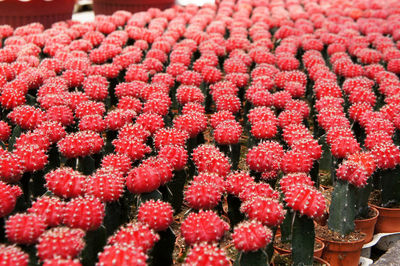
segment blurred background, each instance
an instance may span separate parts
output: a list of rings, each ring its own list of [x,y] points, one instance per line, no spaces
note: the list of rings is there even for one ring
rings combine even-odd
[[[93,10],[93,0],[79,0],[75,5],[73,16],[72,15],[73,20],[81,21],[82,22],[93,21],[94,19],[95,14]],[[213,3],[216,1],[212,0],[176,0],[175,3],[179,5],[183,5],[194,4],[200,6],[206,3]],[[152,0],[143,0],[142,2],[156,2],[158,1]],[[115,2],[112,0],[104,0],[99,2],[111,2],[109,3]],[[141,1],[134,0],[130,2],[139,2]],[[169,2],[171,1],[167,1],[164,0],[159,2]],[[151,3],[148,4],[151,5]]]

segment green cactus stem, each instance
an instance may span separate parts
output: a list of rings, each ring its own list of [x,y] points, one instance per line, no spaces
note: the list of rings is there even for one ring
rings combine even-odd
[[[45,188],[46,181],[44,178],[44,173],[41,169],[40,171],[36,171],[31,174],[31,180],[29,186],[30,186],[31,196],[36,197],[38,197],[44,194],[47,190],[46,186]]]
[[[325,171],[331,171],[332,161],[333,160],[329,145],[326,142],[326,135],[321,135],[321,137],[319,139],[319,143],[322,147],[322,156],[319,162],[319,169]]]
[[[296,212],[295,216],[292,229],[292,256],[294,265],[312,265],[313,260],[314,248],[315,237],[314,224],[313,219],[309,218],[310,217],[304,215],[302,216],[297,213]]]
[[[244,220],[245,217],[243,213],[240,212],[240,210],[241,202],[239,198],[233,195],[229,194],[227,197],[228,211],[228,217],[230,222],[231,228],[234,228],[234,226]]]
[[[60,159],[60,155],[57,147],[56,144],[52,144],[54,145],[51,145],[49,150],[48,153],[48,163],[45,167],[44,169],[44,173],[46,173],[50,172],[50,171],[60,167],[61,160]]]
[[[106,206],[105,211],[105,215],[103,223],[106,229],[106,231],[107,237],[113,234],[119,227],[129,221],[130,209],[129,202],[128,198],[124,197],[121,197],[118,201],[112,202],[107,203]]]
[[[235,143],[237,144],[225,145],[217,145],[218,148],[230,159],[231,163],[232,170],[237,170],[240,158],[240,151],[241,147],[240,143]]]
[[[269,265],[269,260],[268,255],[265,249],[260,249],[260,250],[253,252],[240,252],[238,256],[238,259],[234,261],[234,266],[262,266]]]
[[[357,188],[347,182],[348,181],[338,180],[335,186],[334,190],[332,194],[332,201],[330,206],[328,222],[328,226],[330,230],[335,231],[339,233],[344,236],[354,231],[355,227],[354,221],[356,216],[356,204]]]
[[[292,237],[292,228],[294,216],[294,212],[290,209],[287,207],[285,207],[286,211],[285,217],[281,225],[280,224],[281,234],[281,242],[284,243],[288,243],[291,241]]]
[[[174,234],[170,228],[168,228],[164,231],[158,232],[160,239],[154,246],[150,254],[150,256],[152,259],[150,265],[153,266],[173,265],[173,260],[172,255],[176,238]]]
[[[381,183],[381,187],[382,191],[381,196],[381,203],[382,207],[388,207],[395,206],[400,204],[400,167],[399,165],[395,167],[397,168],[391,169],[379,170],[376,174],[380,177]]]
[[[14,147],[16,139],[21,135],[22,131],[21,127],[17,125],[13,128],[13,129],[8,145],[8,151],[12,151]]]
[[[116,131],[108,130],[106,133],[106,142],[104,148],[104,150],[105,154],[109,154],[114,152],[114,145],[112,143],[113,140],[116,139],[117,135],[117,133]]]
[[[319,164],[320,166],[319,160],[314,160],[312,170],[311,168],[310,174],[311,180],[314,181],[316,189],[317,187],[318,189],[320,185],[319,172]]]
[[[356,218],[368,218],[368,213],[369,209],[368,202],[371,191],[372,193],[373,188],[372,181],[372,177],[371,177],[367,180],[367,184],[363,187],[356,190]]]
[[[95,265],[97,261],[97,256],[99,252],[101,252],[106,243],[106,230],[104,226],[100,226],[97,230],[87,232],[84,238],[86,244],[84,249],[82,252],[82,265]]]
[[[154,191],[148,193],[144,193],[140,194],[138,198],[139,202],[138,206],[139,206],[143,203],[144,203],[149,200],[153,200],[152,199],[156,201],[157,200],[162,200],[163,198],[163,197],[162,193],[158,190],[154,190]]]
[[[40,265],[38,260],[37,253],[36,245],[21,245],[21,249],[26,253],[29,255],[29,260],[28,264],[29,266],[33,266]]]
[[[95,164],[95,160],[90,156],[86,156],[84,157],[79,157],[77,160],[77,167],[76,165],[77,170],[86,175],[91,175],[95,170],[96,169]]]
[[[183,193],[183,189],[186,182],[187,176],[187,175],[185,170],[175,171],[174,177],[167,185],[170,192],[166,194],[166,199],[172,206],[175,212],[175,213],[179,213],[181,210],[184,196]]]

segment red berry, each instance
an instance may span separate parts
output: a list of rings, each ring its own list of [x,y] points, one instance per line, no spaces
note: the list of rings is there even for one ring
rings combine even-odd
[[[222,191],[218,187],[211,183],[198,181],[199,182],[191,182],[186,189],[184,193],[185,195],[185,200],[191,208],[198,209],[211,209],[218,205],[221,199]]]
[[[257,146],[253,147],[248,153],[247,156],[246,161],[250,168],[251,169],[258,172],[264,172],[274,170],[279,170],[281,162],[281,158],[283,157],[284,153],[282,146],[276,142],[272,141],[265,141],[267,142],[262,142]]]
[[[161,179],[160,172],[155,167],[148,165],[142,165],[131,170],[128,174],[126,182],[127,187],[130,192],[137,194],[146,193],[151,192],[157,189],[161,184]]]
[[[66,227],[55,227],[43,233],[39,238],[37,246],[37,253],[40,260],[43,261],[48,259],[59,258],[68,259],[77,257],[79,253],[84,249],[85,243],[83,239],[85,232],[80,229],[74,229]]]
[[[265,226],[263,226],[260,222],[252,220],[254,221],[245,221],[239,224],[234,228],[234,232],[232,235],[233,242],[237,250],[244,251],[244,252],[255,251],[265,248],[267,244],[269,244],[272,240],[272,236],[273,234],[271,230]]]
[[[24,171],[24,167],[20,162],[20,158],[17,154],[11,153],[2,149],[0,149],[0,179],[5,182],[9,183],[13,183],[18,182],[21,178]]]
[[[204,103],[205,97],[199,87],[193,86],[182,85],[177,89],[176,93],[176,97],[179,103],[179,104],[184,105],[189,102]]]
[[[212,127],[215,128],[220,124],[226,121],[230,121],[235,120],[235,117],[231,112],[227,111],[221,111],[214,113],[211,117],[210,122]]]
[[[105,208],[103,204],[98,198],[90,197],[78,197],[74,198],[65,205],[63,219],[63,224],[64,224],[72,228],[79,228],[85,231],[95,230],[100,227],[103,221],[105,214]]]
[[[47,226],[43,217],[32,214],[24,214],[20,213],[9,217],[5,224],[6,235],[8,240],[13,243],[24,244],[28,245],[36,243],[39,237],[45,230]]]
[[[268,198],[261,196],[256,196],[242,203],[240,210],[247,215],[250,219],[254,219],[259,221],[263,224],[269,226],[277,226],[282,223],[286,212],[283,208],[282,204],[277,200],[272,198]]]
[[[50,259],[46,260],[43,262],[43,266],[82,266],[78,259],[69,259],[53,258],[55,259]]]
[[[85,115],[79,122],[79,130],[82,131],[87,131],[85,130],[93,131],[99,133],[103,132],[106,128],[106,123],[101,115],[96,114],[94,115]]]
[[[99,198],[103,202],[109,202],[118,200],[122,195],[124,188],[124,178],[122,173],[111,167],[109,168],[101,168],[96,171],[97,172],[90,176],[86,180],[86,194]]]
[[[115,245],[111,245],[105,246],[104,250],[98,256],[99,262],[95,265],[100,266],[123,265],[131,265],[144,266],[148,264],[146,264],[147,256],[143,250],[133,245],[124,245],[119,244]]]
[[[189,134],[185,131],[180,130],[175,128],[160,128],[162,129],[158,130],[154,136],[154,140],[155,146],[158,149],[166,145],[172,145],[185,146],[186,142],[189,138]]]
[[[127,155],[132,161],[134,161],[142,159],[145,155],[151,151],[150,147],[149,147],[140,140],[135,137],[130,137],[132,138],[118,138],[112,141],[112,143],[115,147],[115,151],[119,154]]]
[[[204,114],[196,112],[191,112],[184,115],[179,116],[174,119],[174,127],[183,131],[187,131],[190,137],[191,138],[195,137],[206,129],[207,125],[207,118]]]
[[[185,166],[187,162],[188,156],[187,151],[184,147],[175,145],[167,145],[161,147],[158,154],[158,157],[163,159],[170,163],[173,168],[177,171],[182,170]]]
[[[80,103],[76,106],[75,113],[76,118],[80,119],[84,117],[86,115],[102,115],[106,112],[104,103],[100,102],[90,101],[86,101]]]
[[[240,111],[241,105],[240,99],[235,95],[224,95],[217,98],[216,103],[217,111],[225,111],[223,110],[229,111],[234,114]]]
[[[310,186],[312,186],[315,184],[314,183],[309,175],[305,173],[291,173],[282,177],[280,181],[279,182],[280,188],[283,193],[286,193],[291,186],[296,185],[302,184]]]
[[[15,108],[8,114],[8,117],[13,123],[18,125],[23,129],[33,130],[34,129],[40,124],[44,121],[46,120],[46,115],[43,111],[32,106],[27,105],[23,105]]]
[[[288,150],[282,158],[281,166],[282,170],[285,174],[290,173],[302,172],[306,173],[310,172],[313,165],[313,159],[310,154],[303,150]]]
[[[17,147],[17,148],[14,152],[15,155],[18,156],[21,161],[20,162],[25,172],[32,172],[40,170],[42,170],[48,162],[48,157],[45,150],[41,149],[39,146],[35,145],[29,145],[25,146]]]
[[[231,264],[226,254],[222,249],[218,248],[216,244],[212,245],[207,243],[202,243],[194,245],[186,256],[184,266],[194,265],[198,265],[221,266],[227,266]]]
[[[214,129],[214,137],[216,142],[221,145],[228,145],[237,144],[239,141],[240,137],[242,133],[242,128],[240,124],[237,121],[233,120],[229,120],[221,123]]]
[[[253,182],[253,178],[246,172],[236,172],[227,176],[225,184],[226,184],[226,191],[229,193],[234,195],[238,197],[239,195],[243,190],[246,185]]]
[[[342,137],[338,136],[340,137],[335,138],[331,144],[331,149],[332,155],[336,157],[337,158],[344,158],[351,154],[355,153],[360,151],[360,146],[356,139],[352,137]]]
[[[27,266],[29,262],[29,255],[24,252],[18,247],[14,245],[9,245],[1,244],[0,247],[0,264],[3,265],[25,266]]]
[[[0,121],[0,141],[4,141],[3,142],[7,141],[11,133],[11,127],[4,121]]]
[[[22,190],[17,186],[12,186],[0,181],[0,197],[2,200],[0,203],[0,217],[2,217],[6,216],[13,211],[14,208],[16,204],[17,198],[23,194]]]
[[[172,207],[169,203],[159,200],[155,201],[153,200],[149,200],[142,204],[141,205],[138,210],[138,221],[144,224],[146,224],[152,229],[156,231],[164,231],[170,226],[173,221],[173,211]]]
[[[279,198],[279,194],[268,184],[263,182],[255,183],[257,182],[249,182],[245,184],[244,184],[239,195],[239,199],[240,198],[242,202],[244,202],[251,199],[256,196],[260,196],[261,197],[277,199]]]
[[[392,143],[381,143],[376,145],[372,148],[371,152],[375,160],[377,167],[384,170],[387,169],[392,169],[396,167],[400,162],[400,151],[398,147]]]
[[[136,124],[127,124],[121,128],[118,132],[118,138],[122,139],[126,139],[135,138],[143,142],[145,142],[147,139],[151,134],[145,127],[140,124],[134,123]]]
[[[68,158],[72,158],[83,157],[94,154],[98,153],[102,148],[104,144],[104,140],[99,134],[92,131],[81,131],[76,133],[72,133],[66,136],[66,137],[59,141],[57,145],[59,150],[62,155]]]
[[[30,213],[37,214],[35,215],[42,216],[45,220],[46,224],[50,226],[57,226],[61,224],[64,205],[64,201],[63,203],[59,198],[53,197],[43,196],[38,198],[37,198],[35,202],[32,203],[32,207],[27,210],[29,214]]]
[[[119,154],[109,154],[105,156],[104,156],[101,162],[101,167],[104,168],[112,168],[120,172],[125,175],[126,175],[131,168],[132,162],[128,156],[127,155]]]
[[[197,168],[199,173],[203,172],[214,173],[225,177],[230,171],[230,166],[228,158],[224,156],[225,155],[213,146],[209,145],[202,145],[193,150],[192,156],[193,160]]]
[[[182,223],[181,228],[181,232],[187,244],[191,245],[202,242],[212,242],[217,241],[224,235],[225,231],[229,230],[229,225],[225,222],[215,213],[211,211],[203,211],[201,210],[197,213],[190,213],[186,219]]]
[[[136,123],[141,125],[152,134],[153,134],[159,130],[160,129],[164,127],[164,121],[162,116],[154,113],[148,112],[146,113],[144,113],[138,116],[136,120]]]
[[[340,165],[336,171],[336,175],[338,179],[345,180],[357,187],[364,187],[366,184],[369,177],[368,173],[362,165],[356,162],[350,160],[346,160]]]
[[[50,143],[56,143],[67,135],[64,127],[63,126],[60,122],[52,121],[46,121],[42,123],[35,129],[34,133],[35,132],[41,133],[46,135],[50,141]]]
[[[326,205],[325,203],[325,199],[321,192],[316,189],[315,187],[304,184],[297,184],[292,186],[288,187],[284,193],[285,199],[284,199],[287,204],[287,206],[291,208],[295,211],[299,211],[301,215],[305,215],[311,218],[319,218],[323,216],[325,212]]]
[[[149,226],[140,222],[136,222],[132,223],[129,223],[119,229],[118,231],[108,238],[107,244],[112,245],[132,245],[139,248],[145,252],[149,251],[160,238],[159,235],[149,228]]]

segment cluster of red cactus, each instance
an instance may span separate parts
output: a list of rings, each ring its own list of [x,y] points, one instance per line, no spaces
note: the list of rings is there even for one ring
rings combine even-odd
[[[325,199],[316,186],[318,160],[331,154],[336,164],[336,178],[361,188],[375,172],[395,169],[400,163],[398,140],[400,125],[400,35],[399,2],[388,0],[381,3],[327,1],[330,5],[313,1],[293,1],[221,0],[215,4],[176,6],[162,10],[155,8],[136,13],[118,11],[111,15],[97,15],[93,22],[60,21],[47,30],[38,22],[15,28],[0,24],[0,103],[1,107],[0,136],[0,217],[5,219],[5,236],[12,245],[0,245],[0,264],[26,265],[29,257],[15,245],[36,245],[37,256],[43,265],[80,265],[86,231],[101,230],[114,213],[113,206],[123,207],[132,193],[139,206],[125,211],[134,212],[135,219],[119,226],[117,231],[109,233],[108,241],[98,255],[98,265],[125,264],[146,265],[152,258],[150,251],[176,220],[175,198],[182,197],[183,205],[189,208],[180,226],[181,235],[190,248],[184,264],[228,265],[230,261],[218,243],[223,237],[232,242],[237,250],[247,252],[263,249],[273,240],[270,228],[282,224],[288,208],[312,219],[320,219],[325,213]],[[240,201],[237,208],[247,219],[234,226],[224,220],[225,206],[235,200]],[[247,141],[249,148],[242,156],[238,169],[229,153]],[[179,194],[173,188],[182,183]],[[325,140],[329,151],[322,151]],[[225,234],[232,228],[233,235]]]

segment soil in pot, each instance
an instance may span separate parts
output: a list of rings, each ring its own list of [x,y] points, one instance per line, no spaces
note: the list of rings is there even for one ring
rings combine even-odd
[[[278,254],[280,255],[275,255],[272,260],[272,265],[275,266],[284,266],[293,265],[293,260],[292,262],[291,254]],[[326,261],[318,257],[314,257],[314,259],[313,266],[330,266],[330,264]]]
[[[379,190],[374,190],[371,194],[369,202],[370,202],[371,206],[375,207],[379,211],[379,215],[375,227],[375,233],[389,233],[400,232],[400,205],[393,205],[385,207],[381,207],[381,199]]]
[[[339,265],[354,266],[358,266],[360,256],[362,247],[365,241],[365,234],[358,231],[349,234],[343,237],[339,233],[332,231],[326,226],[316,225],[316,236],[324,242],[325,248],[321,257],[334,266]]]
[[[291,252],[291,243],[282,243],[281,240],[281,236],[277,234],[275,237],[274,244],[274,249],[280,254],[290,254]],[[321,240],[317,239],[316,239],[314,243],[314,257],[321,257],[323,249],[324,249],[324,244]]]
[[[358,230],[366,234],[365,243],[369,243],[373,238],[375,226],[376,223],[378,218],[379,212],[375,207],[369,207],[368,213],[368,217],[358,218],[355,221],[355,226],[356,230]]]

